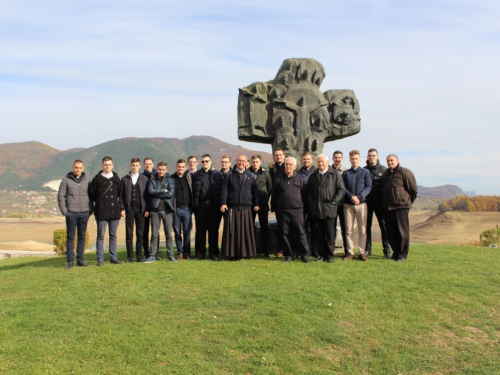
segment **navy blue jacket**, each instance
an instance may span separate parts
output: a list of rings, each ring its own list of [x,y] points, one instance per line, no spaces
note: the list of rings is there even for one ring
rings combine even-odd
[[[361,203],[365,203],[367,197],[371,190],[372,184],[371,176],[369,171],[363,168],[359,167],[355,169],[351,167],[351,168],[343,172],[342,176],[345,187],[345,204],[353,204],[351,200],[352,196],[357,196]]]
[[[225,182],[222,186],[220,205],[226,205],[230,208],[237,209],[250,209],[253,207],[259,206],[259,194],[255,176],[246,169],[243,173],[244,177],[242,182],[240,185],[240,174],[235,168],[227,173],[224,182]]]
[[[304,179],[304,183],[307,184],[308,182],[309,177],[313,172],[317,170],[317,169],[318,168],[313,165],[311,165],[311,166],[308,170],[303,167],[298,170],[297,173],[298,174]]]
[[[221,206],[220,199],[221,191],[224,179],[223,175],[220,171],[216,170],[212,170],[208,172],[205,172],[201,169],[192,174],[193,205],[193,208],[196,209],[200,206],[200,196],[202,191],[203,179],[203,173],[211,173],[211,178],[212,194],[213,204],[219,207]]]
[[[121,209],[127,211],[132,211],[132,193],[134,186],[132,182],[131,173],[129,173],[121,179],[120,199]],[[140,204],[141,212],[149,211],[149,196],[147,187],[148,183],[148,178],[143,174],[139,174],[137,182],[139,188],[140,198]]]
[[[158,174],[156,174],[151,176],[148,185],[148,191],[150,198],[150,203],[151,209],[155,209],[159,206],[160,200],[163,200],[165,204],[169,206],[172,211],[175,211],[174,196],[175,198],[175,182],[172,177],[168,174],[166,174],[162,183],[159,179]],[[165,189],[167,190],[165,193]]]

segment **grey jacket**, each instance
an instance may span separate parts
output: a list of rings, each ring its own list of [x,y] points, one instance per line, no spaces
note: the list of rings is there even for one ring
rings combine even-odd
[[[91,205],[88,193],[89,182],[86,177],[85,173],[83,173],[80,182],[78,183],[72,171],[62,179],[58,192],[58,204],[61,212],[65,217],[68,212],[80,213],[85,212],[92,212]]]

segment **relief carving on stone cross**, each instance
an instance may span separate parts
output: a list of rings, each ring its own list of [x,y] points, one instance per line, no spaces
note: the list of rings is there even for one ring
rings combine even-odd
[[[238,139],[246,141],[272,144],[273,151],[277,148],[283,149],[286,155],[299,157],[305,151],[309,151],[316,156],[323,152],[324,143],[354,135],[360,132],[359,104],[353,90],[329,90],[323,93],[319,89],[325,77],[325,71],[321,63],[311,58],[289,58],[283,62],[274,80],[263,82],[256,82],[239,89],[238,104]]]

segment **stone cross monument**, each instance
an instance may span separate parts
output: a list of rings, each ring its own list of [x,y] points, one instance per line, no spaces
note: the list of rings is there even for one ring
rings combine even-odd
[[[311,58],[291,58],[284,60],[274,80],[253,83],[246,87],[239,89],[238,104],[238,136],[240,140],[272,144],[273,153],[276,148],[282,148],[287,156],[294,156],[299,158],[304,151],[309,151],[316,156],[323,152],[324,143],[354,135],[360,132],[359,104],[352,90],[329,90],[323,93],[319,89],[325,75],[325,71],[321,63]]]

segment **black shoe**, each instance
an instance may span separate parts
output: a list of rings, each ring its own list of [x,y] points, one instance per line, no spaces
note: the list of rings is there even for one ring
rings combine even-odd
[[[285,258],[285,262],[291,262],[293,261],[293,257],[291,256],[286,256]]]
[[[270,257],[268,253],[264,253],[263,256],[263,258],[267,259],[271,258]]]
[[[316,262],[322,262],[324,259],[322,256],[318,256]]]
[[[389,250],[388,252],[384,252],[384,255],[386,259],[392,259],[391,253]]]
[[[394,253],[393,253],[390,259],[393,260],[395,260],[399,257]]]
[[[371,256],[371,250],[367,250],[366,252],[366,249],[364,255],[367,256]]]
[[[302,256],[300,257],[302,261],[302,262],[306,263],[310,263],[310,259],[309,256],[305,257],[307,256]]]
[[[201,260],[199,261],[206,259],[206,255],[199,255],[198,260]]]
[[[116,259],[111,259],[110,262],[112,264],[122,264],[122,262],[120,260]]]
[[[66,266],[64,267],[67,269],[69,269],[73,267],[73,262],[67,262]]]
[[[156,254],[155,259],[156,261],[160,261],[161,259],[161,257],[157,255]]]
[[[126,262],[127,263],[133,263],[133,259],[132,258],[128,258]]]
[[[177,261],[174,256],[170,256],[169,255],[168,260],[173,262],[177,262]]]
[[[209,258],[210,260],[217,261],[218,259],[218,257],[214,255],[210,255]]]
[[[77,261],[77,266],[82,267],[87,267],[89,266],[86,262],[82,261]]]
[[[104,266],[104,261],[98,261],[98,262],[97,266],[101,267]]]
[[[326,261],[329,263],[333,263],[334,262],[334,258],[332,256],[330,259],[329,257]]]

